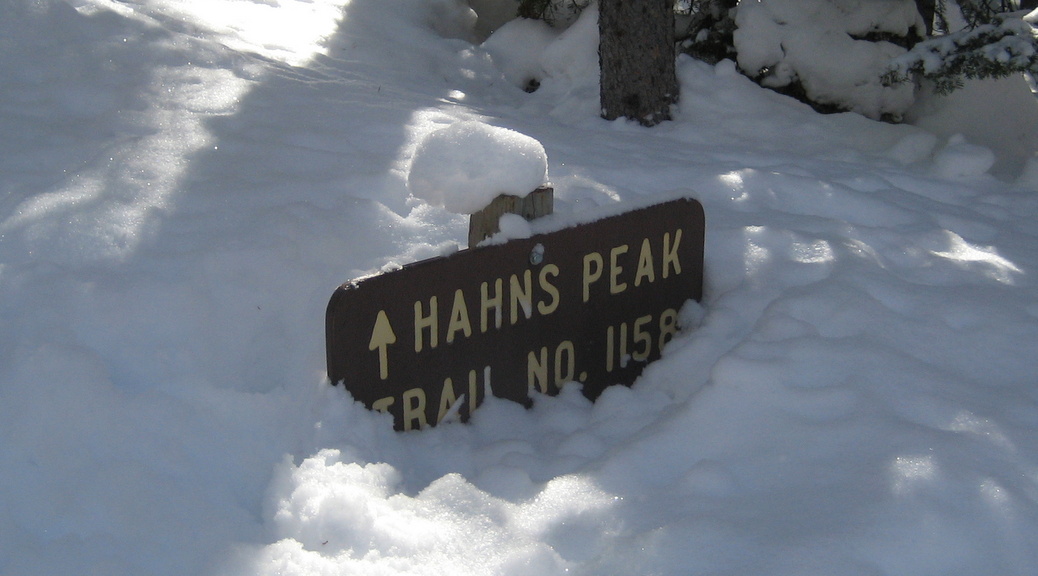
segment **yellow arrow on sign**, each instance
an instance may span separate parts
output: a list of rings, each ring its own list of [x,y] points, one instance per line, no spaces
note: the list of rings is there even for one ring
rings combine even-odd
[[[388,318],[384,310],[380,310],[378,314],[374,325],[369,343],[369,351],[379,350],[380,379],[384,380],[388,378],[388,363],[387,346],[396,342],[397,340]]]

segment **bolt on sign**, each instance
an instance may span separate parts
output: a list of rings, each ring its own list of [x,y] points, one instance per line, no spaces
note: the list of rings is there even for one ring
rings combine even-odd
[[[646,364],[656,359],[678,330],[678,312],[689,299],[701,300],[705,222],[702,206],[693,199],[679,199],[563,230],[464,251],[407,265],[401,269],[347,282],[334,291],[326,312],[327,371],[332,384],[342,382],[356,399],[372,409],[391,413],[397,430],[417,429],[455,418],[466,420],[488,394],[529,405],[531,391],[554,395],[566,381],[582,382],[584,394],[593,400],[610,384],[632,384]]]

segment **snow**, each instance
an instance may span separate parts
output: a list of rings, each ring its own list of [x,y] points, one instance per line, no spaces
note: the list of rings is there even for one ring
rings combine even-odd
[[[548,159],[541,143],[531,137],[509,129],[492,126],[476,121],[463,121],[435,131],[424,138],[418,145],[407,175],[408,186],[414,196],[431,204],[459,214],[472,214],[486,207],[497,195],[525,196],[547,182]]]
[[[912,84],[883,85],[880,78],[890,60],[904,53],[905,49],[886,41],[869,41],[862,39],[869,33],[886,33],[904,37],[925,27],[911,0],[840,1],[820,0],[767,0],[754,2],[741,2],[736,10],[734,40],[739,66],[750,76],[764,74],[763,85],[776,88],[785,87],[796,81],[801,82],[807,95],[815,102],[831,104],[878,119],[886,115],[898,117],[912,104]]]
[[[42,0],[0,5],[0,403],[0,574],[184,575],[456,574],[1031,575],[1038,564],[1038,356],[1038,223],[1034,150],[1017,149],[1016,168],[1003,167],[1004,154],[932,107],[922,114],[942,129],[879,123],[854,114],[822,116],[739,75],[730,61],[714,67],[680,58],[682,97],[673,121],[651,128],[598,118],[594,72],[583,65],[594,44],[588,12],[570,28],[569,47],[538,48],[543,88],[529,95],[508,80],[491,50],[474,43],[472,13],[455,0],[132,0]],[[407,184],[428,135],[473,123],[516,131],[539,143],[550,160],[556,215],[527,226],[533,233],[683,196],[700,199],[707,214],[705,298],[682,311],[683,331],[632,387],[611,387],[592,405],[571,384],[557,397],[536,397],[532,410],[500,399],[487,402],[468,423],[403,434],[326,382],[322,315],[334,287],[352,277],[443,253],[465,240],[466,217],[413,196]],[[1014,101],[998,108],[1009,118],[1032,118]],[[498,168],[528,173],[511,154]],[[506,222],[507,234],[527,235],[527,227]]]
[[[949,178],[961,178],[984,175],[995,163],[995,154],[987,148],[969,143],[962,134],[956,134],[950,138],[945,146],[934,157],[935,172],[941,176]]]
[[[522,108],[531,114],[546,114],[563,123],[598,115],[600,108],[598,102],[598,18],[597,5],[593,4],[583,10],[577,20],[561,32],[540,21],[524,19],[514,19],[496,31],[481,46],[493,59],[495,64],[508,81],[525,90],[537,89],[541,96],[523,104]]]
[[[985,147],[995,153],[993,171],[1007,175],[1019,174],[1028,163],[1037,159],[1035,152],[1038,148],[1038,132],[1032,128],[1038,124],[1038,101],[1027,84],[1014,77],[1000,79],[971,80],[962,88],[946,96],[937,95],[928,90],[923,92],[906,115],[909,121],[941,137],[951,139],[961,135],[968,143]],[[1004,108],[1012,110],[1014,114],[1004,114]]]
[[[531,85],[531,79],[539,84],[544,76],[541,61],[544,50],[555,40],[559,33],[541,20],[515,18],[499,28],[482,44],[482,48],[492,56],[496,65],[508,80],[517,86],[524,89]]]

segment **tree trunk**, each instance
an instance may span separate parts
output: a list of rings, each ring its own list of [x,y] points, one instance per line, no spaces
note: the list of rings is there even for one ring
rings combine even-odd
[[[930,36],[933,32],[933,27],[936,10],[936,0],[915,0],[916,7],[925,22],[925,32],[926,36]]]
[[[674,18],[673,0],[600,0],[599,7],[600,46],[599,51],[601,77],[600,82],[600,99],[603,117],[609,120],[625,117],[635,120],[648,127],[670,119],[670,106],[677,101],[678,89],[675,68]]]

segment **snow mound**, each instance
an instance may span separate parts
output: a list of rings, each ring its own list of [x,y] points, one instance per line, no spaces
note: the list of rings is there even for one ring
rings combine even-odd
[[[993,152],[985,147],[969,143],[962,135],[956,135],[949,139],[948,144],[939,152],[935,155],[934,162],[937,175],[948,178],[959,178],[979,176],[985,174],[995,164],[995,156]]]
[[[870,35],[887,34],[904,37],[914,28],[921,29],[922,23],[913,2],[902,0],[845,3],[816,0],[809,2],[798,0],[767,0],[763,2],[743,2],[738,7],[734,40],[740,68],[751,76],[763,75],[762,85],[773,88],[784,88],[800,82],[808,97],[815,102],[832,105],[876,119],[888,114],[899,118],[913,102],[913,89],[911,84],[884,86],[880,79],[890,60],[904,53],[905,49],[887,41],[869,41]]]
[[[522,106],[526,112],[551,117],[567,125],[588,118],[598,119],[600,114],[599,97],[598,43],[598,6],[591,5],[582,11],[578,19],[561,32],[538,20],[516,19],[498,29],[482,46],[508,82],[526,91],[536,93]]]
[[[916,102],[905,116],[908,122],[943,138],[952,138],[960,134],[972,143],[990,149],[997,158],[991,173],[1000,177],[1013,177],[1022,173],[1028,162],[1038,151],[1038,132],[1034,128],[1038,123],[1038,100],[1031,91],[1024,77],[1020,75],[1001,79],[968,80],[963,87],[948,95],[938,95],[928,88],[921,91]]]
[[[549,78],[568,79],[572,81],[579,81],[585,78],[598,78],[599,67],[598,50],[598,7],[593,5],[585,9],[577,20],[544,49],[541,59],[541,66]]]
[[[547,155],[541,143],[535,139],[510,129],[492,126],[476,121],[462,121],[431,133],[418,145],[408,176],[408,186],[414,196],[454,213],[469,214],[479,211],[501,194],[524,197],[547,181]]]
[[[546,23],[540,20],[517,18],[503,25],[483,43],[482,48],[490,54],[497,66],[508,81],[524,89],[531,90],[541,83],[544,73],[541,61],[544,52],[559,34]]]

